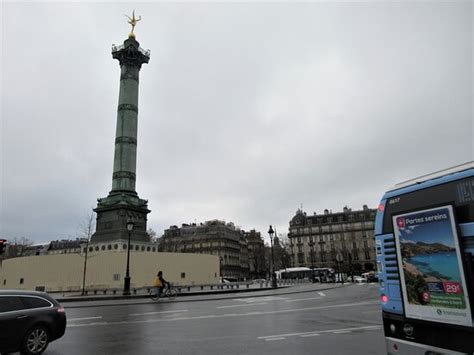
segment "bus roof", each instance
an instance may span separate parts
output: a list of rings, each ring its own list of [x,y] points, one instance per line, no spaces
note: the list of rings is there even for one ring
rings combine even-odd
[[[389,192],[425,182],[431,180],[445,176],[474,168],[474,162],[472,161],[466,163],[449,168],[445,169],[429,174],[418,177],[413,179],[407,180],[397,184],[386,192]]]

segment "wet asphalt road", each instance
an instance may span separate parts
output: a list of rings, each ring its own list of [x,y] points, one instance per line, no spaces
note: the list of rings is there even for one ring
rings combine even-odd
[[[280,354],[350,354],[379,355],[384,353],[384,342],[376,284],[361,284],[321,291],[312,285],[259,293],[233,295],[225,298],[214,296],[176,299],[176,301],[161,300],[157,303],[145,302],[128,304],[124,301],[103,304],[65,304],[68,320],[66,335],[50,345],[44,355],[107,354]],[[84,305],[88,307],[71,308]]]

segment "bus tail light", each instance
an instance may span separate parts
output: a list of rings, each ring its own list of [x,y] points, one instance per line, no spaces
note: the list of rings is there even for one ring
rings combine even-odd
[[[385,203],[380,203],[378,207],[378,211],[383,212],[384,212],[385,207]]]
[[[381,299],[382,303],[386,304],[389,300],[389,297],[386,295],[384,293],[381,297]]]

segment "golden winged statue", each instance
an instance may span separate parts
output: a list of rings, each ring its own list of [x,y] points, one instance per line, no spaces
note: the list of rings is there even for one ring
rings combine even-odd
[[[124,15],[129,19],[128,23],[132,26],[132,29],[129,35],[131,37],[135,37],[134,31],[135,25],[136,27],[137,22],[141,20],[141,16],[140,15],[137,19],[135,16],[134,11],[133,9],[132,16],[132,17],[127,16],[129,15]]]

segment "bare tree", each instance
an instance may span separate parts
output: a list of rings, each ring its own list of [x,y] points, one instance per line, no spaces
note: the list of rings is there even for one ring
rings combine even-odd
[[[95,223],[96,221],[95,216],[95,212],[92,210],[88,216],[80,223],[80,230],[79,234],[80,238],[87,239],[86,244],[84,260],[84,266],[83,275],[82,290],[81,294],[84,295],[85,293],[85,284],[87,265],[88,253],[89,245],[93,229],[95,228]]]
[[[16,237],[12,240],[8,240],[7,242],[7,246],[4,258],[6,259],[11,258],[19,257],[27,255],[27,251],[29,250],[33,243],[30,239],[29,239],[25,237],[18,238]]]
[[[157,237],[157,233],[151,228],[150,227],[147,231],[147,233],[149,237],[151,242],[157,242],[158,238]]]

